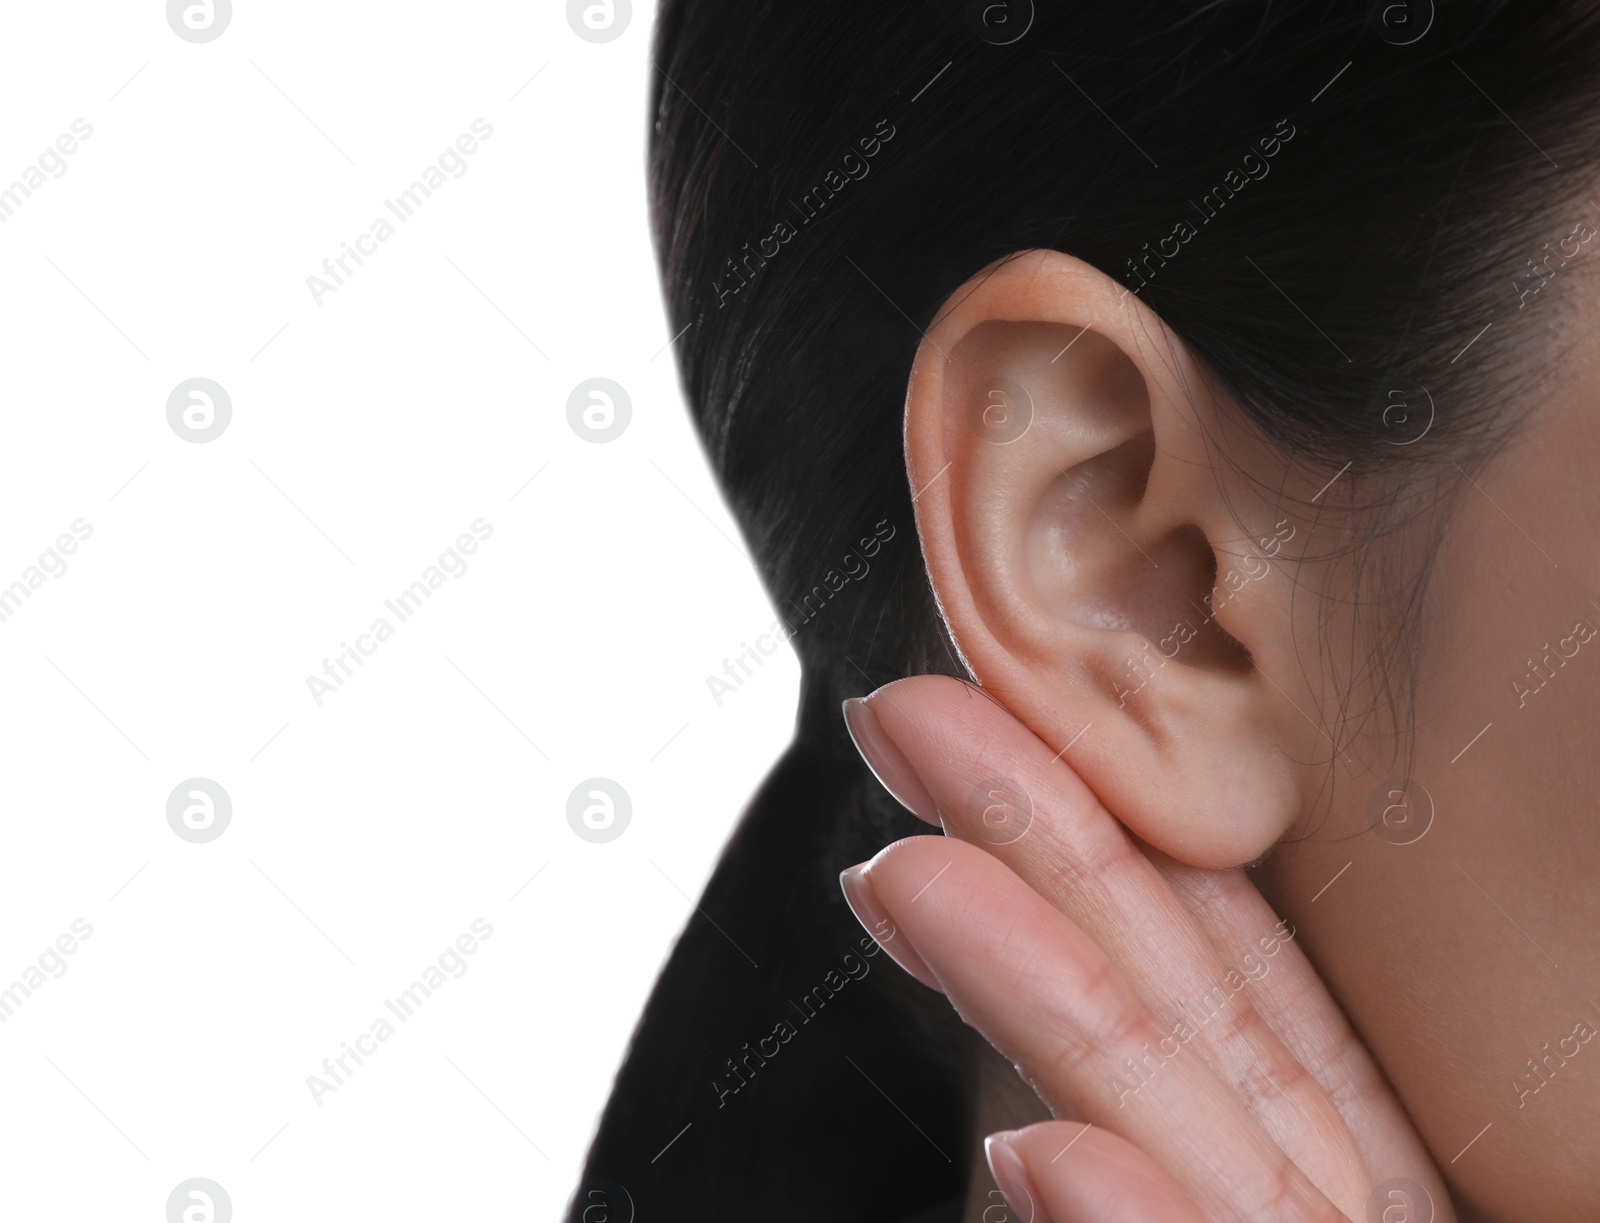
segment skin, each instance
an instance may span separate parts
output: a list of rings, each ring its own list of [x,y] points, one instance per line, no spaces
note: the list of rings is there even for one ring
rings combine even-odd
[[[1593,886],[1600,850],[1592,829],[1595,773],[1589,734],[1600,716],[1600,653],[1571,632],[1580,622],[1600,629],[1600,565],[1591,542],[1600,511],[1590,475],[1600,457],[1600,437],[1585,388],[1600,371],[1594,344],[1573,352],[1574,376],[1522,429],[1515,448],[1490,465],[1443,535],[1435,599],[1422,634],[1424,678],[1418,688],[1416,775],[1433,795],[1435,825],[1413,845],[1395,846],[1364,836],[1336,843],[1329,834],[1279,848],[1255,875],[1273,904],[1299,923],[1325,980],[1357,1024],[1436,1152],[1448,1163],[1488,1124],[1493,1127],[1449,1168],[1452,1186],[1486,1218],[1591,1219],[1600,1203],[1600,1168],[1593,1156],[1600,1111],[1600,1060],[1592,1043],[1550,1065],[1547,1086],[1525,1066],[1584,1019],[1600,1030],[1600,940],[1600,897]],[[1564,639],[1570,660],[1552,654],[1552,679],[1527,680],[1527,660]],[[1348,861],[1350,870],[1312,906],[1309,899]],[[1359,826],[1352,802],[1336,813],[1345,828]],[[1538,691],[1520,699],[1511,681]]]
[[[853,735],[890,791],[946,835],[913,838],[883,852],[845,885],[852,904],[889,917],[896,932],[884,945],[1018,1067],[1035,1098],[990,1086],[979,1109],[985,1122],[1032,1126],[991,1148],[990,1162],[1024,1219],[1366,1219],[1377,1189],[1390,1220],[1590,1219],[1600,1209],[1600,848],[1590,833],[1595,754],[1587,740],[1600,712],[1600,434],[1585,389],[1600,375],[1600,347],[1581,339],[1564,352],[1512,446],[1438,486],[1418,482],[1414,505],[1433,509],[1383,545],[1402,561],[1432,555],[1434,570],[1414,641],[1419,652],[1413,714],[1395,724],[1351,714],[1382,700],[1360,647],[1385,630],[1350,609],[1370,588],[1357,564],[1335,553],[1364,489],[1283,452],[1239,423],[1245,418],[1159,319],[1096,270],[1057,252],[1027,252],[973,278],[927,332],[907,388],[907,480],[917,493],[918,534],[948,629],[980,687],[924,676],[883,688],[849,714]],[[1220,1015],[1170,1043],[1195,1001],[1235,974]],[[1546,304],[1580,322],[1594,308],[1588,284]],[[1130,1078],[1122,1060],[1167,1037],[1173,1050]],[[1405,1178],[1411,1215],[1385,1182]]]

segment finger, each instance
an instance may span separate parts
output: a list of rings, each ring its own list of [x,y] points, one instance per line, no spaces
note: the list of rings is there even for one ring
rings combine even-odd
[[[947,838],[911,837],[885,849],[864,868],[870,899],[942,987],[961,1016],[1015,1064],[1050,1107],[1114,1130],[1149,1152],[1210,1219],[1267,1223],[1330,1223],[1343,1217],[1257,1124],[1236,1094],[1181,1042],[1171,1038],[1093,940],[996,859],[971,845]],[[882,929],[881,918],[868,912],[863,924]]]
[[[1198,1049],[1277,1143],[1346,1212],[1360,1211],[1370,1187],[1355,1143],[1338,1110],[1250,1004],[1239,951],[1222,956],[1135,841],[1056,752],[982,690],[947,677],[923,676],[888,684],[866,700],[878,739],[899,753],[894,767],[914,775],[950,835],[977,844],[1001,860],[1095,941],[1159,1019],[1163,1037],[1188,1029],[1198,1033]],[[1257,933],[1263,937],[1273,931],[1275,918]]]
[[[1402,1175],[1421,1184],[1436,1202],[1448,1201],[1448,1194],[1430,1156],[1388,1082],[1295,940],[1294,927],[1280,921],[1266,937],[1257,933],[1276,918],[1266,900],[1241,871],[1218,872],[1198,870],[1151,851],[1151,860],[1215,947],[1249,947],[1254,936],[1248,991],[1253,1005],[1293,1057],[1311,1074],[1344,1118],[1371,1179],[1380,1182]]]
[[[1137,1147],[1109,1131],[1093,1126],[1052,1120],[988,1138],[985,1148],[991,1172],[1010,1206],[1015,1223],[1099,1223],[1110,1218],[1125,1223],[1207,1223],[1203,1214],[1152,1159]],[[1001,1223],[985,1212],[987,1223]]]

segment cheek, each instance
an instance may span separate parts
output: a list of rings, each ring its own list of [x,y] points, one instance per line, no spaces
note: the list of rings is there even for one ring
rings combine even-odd
[[[1336,766],[1333,810],[1306,840],[1282,846],[1258,874],[1268,898],[1298,927],[1298,939],[1397,1089],[1448,1181],[1497,1217],[1586,1217],[1600,1207],[1600,1166],[1572,1145],[1600,1128],[1600,1043],[1563,1055],[1560,1043],[1580,1021],[1600,1022],[1592,1004],[1600,974],[1600,843],[1594,797],[1600,782],[1592,729],[1600,723],[1600,639],[1580,643],[1573,625],[1600,617],[1600,555],[1583,526],[1600,520],[1600,495],[1591,474],[1600,463],[1600,423],[1576,400],[1551,402],[1530,421],[1521,442],[1474,476],[1438,545],[1417,652],[1415,753],[1395,760],[1351,742],[1352,765]],[[1547,1057],[1546,1044],[1559,1055],[1538,1078],[1526,1064]]]

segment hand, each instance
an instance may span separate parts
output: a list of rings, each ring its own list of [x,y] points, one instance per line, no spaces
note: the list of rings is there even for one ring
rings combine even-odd
[[[907,806],[948,834],[903,839],[841,877],[851,908],[903,968],[948,996],[960,1015],[1018,1068],[1058,1119],[989,1139],[990,1167],[1022,1220],[1038,1223],[1114,1218],[1132,1223],[1322,1223],[1345,1219],[1391,1223],[1454,1223],[1448,1192],[1403,1108],[1293,938],[1241,871],[1190,868],[1135,840],[1051,748],[978,688],[947,677],[923,676],[891,683],[848,711],[852,734],[881,781]]]

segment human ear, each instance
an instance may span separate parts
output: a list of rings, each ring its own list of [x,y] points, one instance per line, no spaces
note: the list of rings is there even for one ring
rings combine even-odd
[[[1293,632],[1295,527],[1259,490],[1287,480],[1287,466],[1262,438],[1246,438],[1242,418],[1184,345],[1139,298],[1094,268],[1058,251],[1028,251],[989,267],[953,294],[920,345],[906,395],[905,446],[918,530],[934,592],[957,649],[979,683],[1053,746],[1120,820],[1145,842],[1191,865],[1220,868],[1255,860],[1285,833],[1303,810],[1316,731],[1278,684],[1300,670]],[[1229,429],[1233,434],[1224,461],[1215,439]]]

